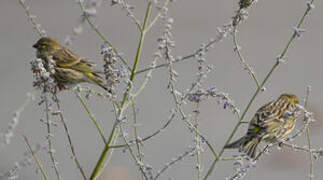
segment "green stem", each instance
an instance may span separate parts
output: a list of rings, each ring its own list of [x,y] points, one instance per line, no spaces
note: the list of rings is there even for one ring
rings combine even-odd
[[[123,99],[121,105],[121,107],[118,112],[118,117],[117,117],[107,143],[103,151],[100,156],[95,168],[92,173],[90,180],[96,180],[100,175],[102,171],[100,170],[103,163],[110,149],[109,146],[114,144],[114,139],[118,136],[120,132],[120,128],[117,125],[118,121],[123,118],[123,113],[125,109],[124,107],[127,101],[131,88],[129,86],[124,94]],[[138,46],[134,64],[132,69],[131,72],[130,81],[133,82],[135,77],[135,73],[137,69],[138,63],[140,59],[143,45],[143,41],[145,36],[145,30],[151,14],[151,9],[152,3],[153,2],[149,1],[147,7],[146,13],[142,30],[139,43]]]
[[[106,139],[103,131],[93,114],[91,112],[88,106],[85,101],[78,92],[75,91],[75,93],[77,97],[81,103],[84,108],[87,112],[90,118],[96,127],[101,137],[105,144],[107,144],[107,140]]]

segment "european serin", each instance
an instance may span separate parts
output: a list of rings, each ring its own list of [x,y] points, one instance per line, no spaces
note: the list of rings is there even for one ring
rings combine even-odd
[[[242,9],[249,8],[252,4],[256,2],[258,0],[240,0],[239,3],[240,9]]]
[[[282,94],[277,100],[270,102],[259,109],[254,116],[250,122],[246,135],[236,141],[225,146],[225,148],[239,148],[239,151],[245,153],[253,159],[255,158],[258,144],[263,140],[270,142],[276,142],[282,139],[287,135],[291,133],[294,128],[296,119],[297,105],[299,101],[295,95],[291,94]]]
[[[55,72],[54,74],[54,78],[57,83],[59,88],[62,89],[66,88],[67,86],[74,85],[85,82],[98,85],[107,91],[107,85],[104,83],[99,75],[100,71],[95,69],[95,64],[81,57],[74,53],[70,50],[62,46],[55,40],[47,37],[43,37],[37,41],[38,42],[32,46],[37,49],[37,57],[42,59],[46,69],[48,66],[49,58],[52,58],[55,63],[54,68]]]

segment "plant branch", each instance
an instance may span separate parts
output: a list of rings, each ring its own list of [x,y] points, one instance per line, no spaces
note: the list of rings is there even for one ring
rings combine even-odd
[[[166,0],[163,4],[160,10],[157,15],[156,15],[147,27],[145,31],[146,32],[147,32],[153,27],[160,17],[161,17],[162,13],[161,11],[166,8],[167,8],[168,5],[171,0]]]
[[[131,69],[127,63],[127,62],[118,52],[111,42],[112,41],[109,41],[106,37],[93,23],[90,19],[88,15],[87,16],[86,12],[83,2],[84,4],[83,0],[79,0],[79,4],[82,11],[83,15],[85,19],[93,30],[97,33],[100,38],[104,41],[104,43],[108,44],[112,49],[114,53],[118,56],[124,65],[130,70],[131,70]]]
[[[28,148],[32,155],[42,174],[44,179],[47,180],[49,179],[43,167],[43,166],[40,161],[38,157],[34,151],[33,151],[31,146],[29,142],[27,137],[25,136],[23,136],[23,138]]]
[[[47,134],[48,148],[48,152],[49,154],[58,180],[61,180],[61,176],[58,170],[57,164],[58,164],[54,156],[55,150],[53,149],[53,145],[52,140],[53,134],[51,132],[51,124],[49,112],[49,104],[46,90],[46,86],[45,84],[44,90],[43,97],[44,95],[45,108],[46,118]]]
[[[118,121],[122,119],[125,108],[124,107],[126,104],[129,94],[131,90],[131,86],[129,86],[126,90],[124,94],[120,109],[118,109],[118,114],[112,130],[110,134],[109,138],[103,151],[101,154],[99,159],[94,170],[93,171],[90,179],[92,180],[96,180],[100,175],[102,171],[101,169],[101,165],[102,165],[110,149],[109,145],[110,146],[114,144],[114,142],[115,138],[119,135],[120,131],[120,129],[117,125]],[[131,70],[130,82],[132,83],[134,80],[136,74],[135,73],[137,69],[138,63],[141,56],[141,52],[142,50],[145,34],[144,32],[147,25],[147,23],[151,14],[151,9],[152,3],[153,2],[149,1],[147,6],[146,13],[142,30],[140,40],[138,45],[137,52],[134,64],[132,69]],[[108,164],[106,163],[104,167]],[[112,153],[111,151],[110,156]]]
[[[75,92],[75,94],[81,103],[83,107],[87,112],[90,118],[96,127],[104,143],[107,144],[107,140],[106,139],[103,131],[101,127],[94,116],[91,112],[88,106],[85,101],[77,91],[73,91]]]
[[[233,36],[232,34],[233,38],[234,46],[235,46],[234,50],[237,54],[241,63],[242,64],[244,69],[248,71],[248,73],[249,73],[256,84],[258,89],[260,85],[260,84],[254,72],[250,66],[245,60],[241,52],[240,47],[238,44],[237,35],[237,27],[234,27],[233,32]]]
[[[56,94],[53,94],[56,102],[57,109],[59,112],[59,116],[62,123],[64,127],[65,133],[68,139],[69,144],[73,158],[74,161],[82,176],[84,180],[88,180],[87,179],[85,172],[82,167],[77,157],[74,146],[72,142],[72,140],[66,123],[64,119],[63,112],[62,114],[60,105],[59,100]]]
[[[269,79],[274,71],[278,66],[281,62],[281,61],[286,55],[291,44],[294,40],[296,37],[297,33],[295,31],[292,36],[288,42],[286,46],[279,57],[278,56],[277,60],[265,78],[257,89],[253,96],[249,102],[241,117],[239,121],[234,128],[232,132],[228,138],[225,144],[220,152],[218,157],[214,160],[205,177],[204,176],[204,180],[207,180],[214,170],[215,166],[223,154],[225,150],[224,147],[230,142],[241,124],[246,114],[264,85]],[[312,7],[308,6],[304,14],[299,22],[297,26],[297,28],[300,28],[303,23],[305,18],[308,14]],[[313,0],[310,2],[311,4],[315,1]]]
[[[40,24],[39,24],[35,21],[35,17],[32,15],[31,14],[29,10],[29,9],[28,5],[27,7],[24,0],[18,0],[19,4],[22,6],[25,11],[25,13],[28,19],[31,23],[33,27],[36,31],[39,36],[42,37],[46,36],[46,35],[40,28]]]
[[[314,177],[313,158],[311,150],[312,146],[311,148],[310,130],[310,126],[307,126],[306,131],[306,138],[309,151],[308,153],[309,155],[310,164],[309,171],[310,171],[309,175],[309,179],[312,180],[313,180]],[[306,90],[306,95],[305,99],[304,108],[307,109],[309,96],[310,94],[310,87],[308,86]]]

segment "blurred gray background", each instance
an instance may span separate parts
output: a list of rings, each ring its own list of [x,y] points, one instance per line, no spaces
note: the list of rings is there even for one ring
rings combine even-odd
[[[305,25],[307,32],[293,43],[286,57],[287,63],[278,67],[266,86],[267,90],[260,94],[246,117],[247,121],[260,106],[285,92],[295,93],[302,101],[305,95],[306,86],[311,85],[312,90],[309,102],[309,110],[314,112],[316,120],[311,129],[313,147],[322,147],[322,122],[321,118],[323,103],[322,66],[323,30],[321,1],[317,1],[315,9],[306,20]],[[17,0],[0,0],[0,98],[1,130],[5,130],[14,110],[22,104],[26,97],[26,93],[33,91],[32,83],[33,79],[29,63],[36,56],[32,45],[39,38],[26,18],[24,11]],[[259,80],[263,79],[288,41],[296,24],[306,9],[306,0],[283,1],[279,0],[259,1],[250,11],[248,20],[240,26],[239,38],[243,53],[248,63],[254,68]],[[229,22],[237,7],[238,0],[178,0],[169,6],[169,13],[174,19],[173,33],[176,43],[174,54],[182,56],[194,52],[200,45],[216,35],[216,28]],[[206,54],[207,62],[215,66],[215,71],[210,74],[204,88],[215,85],[219,90],[229,93],[239,108],[243,110],[256,89],[254,84],[247,72],[243,70],[233,49],[232,38],[228,37],[224,42],[218,44]],[[89,175],[103,148],[103,144],[98,133],[72,92],[64,91],[59,96],[76,151],[81,163]],[[145,136],[159,128],[166,122],[170,109],[175,107],[167,89],[168,75],[166,69],[159,69],[154,72],[152,81],[137,99],[139,128],[141,136]],[[46,30],[48,35],[64,42],[66,36],[72,34],[72,29],[79,24],[81,11],[75,0],[31,0],[27,1],[33,14],[37,15],[37,20]],[[255,167],[250,170],[245,179],[252,180],[290,179],[299,180],[308,179],[309,171],[308,154],[301,152],[293,152],[287,149],[280,151],[275,149],[270,155],[262,157]],[[132,65],[140,35],[135,26],[120,8],[110,6],[110,1],[103,1],[94,20],[100,29],[126,57]],[[21,133],[27,135],[33,144],[44,144],[46,135],[45,125],[39,121],[44,115],[42,111],[43,107],[37,105],[38,98],[22,114],[15,135],[10,145],[6,146],[0,153],[0,173],[5,172],[14,166],[15,162],[24,158],[26,147],[21,137]],[[177,118],[165,131],[146,143],[143,149],[145,162],[158,169],[171,159],[186,150],[193,144],[193,134],[188,131],[181,120]],[[204,135],[209,139],[216,149],[220,150],[238,119],[229,110],[225,110],[211,99],[202,103],[201,107],[200,128]],[[62,125],[60,124],[53,129],[54,141],[59,168],[64,178],[69,180],[82,179],[70,156],[70,152]],[[128,154],[118,150],[114,154],[103,178],[109,180],[132,180],[139,179],[137,168]],[[85,22],[83,35],[78,36],[69,47],[80,55],[93,59],[99,66],[103,64],[100,48],[102,41]],[[88,102],[90,107],[108,135],[114,120],[111,104],[93,96]],[[188,157],[167,171],[160,179],[196,179],[195,157]],[[140,68],[150,65],[153,55],[157,48],[157,38],[161,35],[163,24],[157,23],[145,40]],[[192,59],[175,66],[180,75],[178,79],[178,88],[185,91],[195,79],[197,63]],[[211,179],[224,179],[233,173],[232,162],[221,162]],[[36,168],[34,163],[19,172],[21,180],[41,179],[40,173],[35,174]],[[136,6],[134,12],[139,19],[143,18],[146,0],[135,0],[130,3]],[[206,145],[202,158],[204,174],[213,160],[213,158]],[[45,165],[50,176],[55,179],[47,154],[43,151],[39,156]],[[321,159],[314,164],[316,179],[322,179],[323,175],[322,169],[323,163]],[[301,136],[294,142],[302,146],[306,145],[305,136]],[[244,133],[247,127],[242,127],[235,139]],[[228,151],[225,156],[237,154],[237,151]],[[188,105],[185,112],[189,113],[193,110]],[[136,82],[140,83],[144,76],[140,75]],[[127,111],[130,122],[131,120],[131,111]],[[132,135],[132,129],[129,125],[129,134]],[[37,90],[34,95],[40,95]],[[54,121],[60,122],[55,117]]]

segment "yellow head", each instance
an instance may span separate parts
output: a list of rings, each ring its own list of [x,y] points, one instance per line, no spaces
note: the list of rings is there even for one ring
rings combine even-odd
[[[295,106],[295,105],[299,103],[299,101],[296,95],[292,94],[285,93],[283,94],[278,98],[281,99],[285,99],[291,103],[291,104]]]
[[[60,44],[54,39],[46,37],[42,37],[32,46],[37,49],[37,56],[49,56],[51,55],[59,49],[61,48]]]

